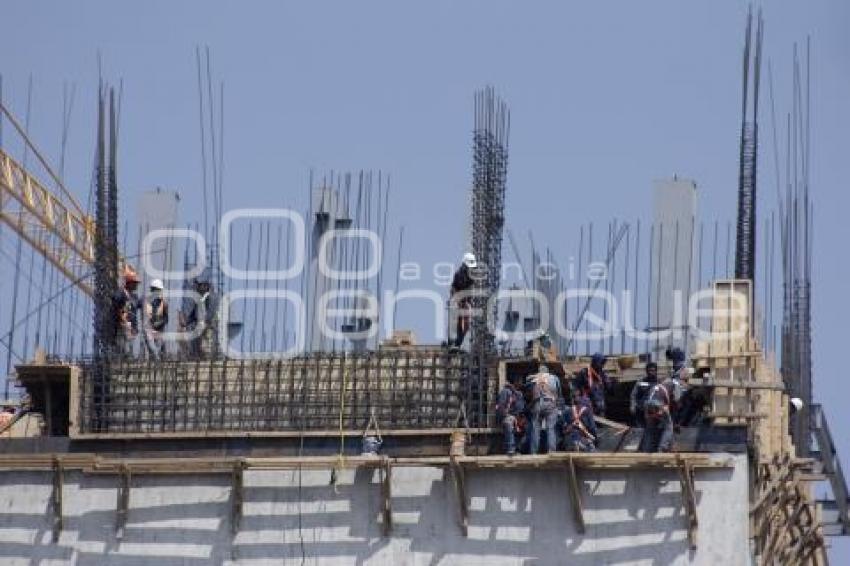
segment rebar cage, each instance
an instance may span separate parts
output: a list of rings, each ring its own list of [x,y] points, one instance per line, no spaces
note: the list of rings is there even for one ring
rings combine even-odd
[[[495,372],[471,371],[470,355],[438,349],[425,351],[405,350],[358,353],[320,353],[285,359],[166,361],[113,360],[84,364],[80,378],[80,433],[137,433],[244,431],[364,431],[373,414],[377,425],[384,430],[406,430],[452,428],[458,426],[484,427],[489,425],[497,387]]]

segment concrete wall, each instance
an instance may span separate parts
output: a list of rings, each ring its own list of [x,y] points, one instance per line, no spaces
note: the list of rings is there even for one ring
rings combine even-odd
[[[685,347],[684,326],[688,324],[688,311],[687,302],[690,293],[696,291],[695,285],[698,263],[694,253],[695,245],[694,231],[697,208],[697,191],[695,181],[679,178],[654,181],[654,231],[653,235],[652,286],[656,292],[650,294],[650,327],[657,329],[676,328],[681,337],[671,336],[660,341],[661,351],[668,346]],[[674,296],[677,291],[682,295],[682,308],[680,317],[676,315]],[[664,359],[661,354],[655,359]]]
[[[747,468],[745,456],[735,456],[735,469],[696,472],[699,521],[698,550],[689,552],[678,479],[674,472],[580,472],[587,530],[585,536],[575,533],[564,473],[555,471],[481,470],[467,473],[471,518],[468,538],[462,538],[457,525],[458,508],[451,483],[440,468],[394,468],[392,481],[394,530],[391,538],[381,537],[379,485],[373,471],[342,472],[336,490],[329,485],[330,472],[302,472],[296,472],[245,472],[244,515],[239,533],[231,536],[229,476],[133,477],[127,526],[122,541],[114,537],[118,478],[67,472],[65,488],[65,528],[57,544],[52,543],[48,502],[51,491],[51,474],[44,472],[0,472],[0,564],[109,564],[113,565],[290,564],[311,564],[377,565],[644,564],[749,564],[747,517]]]

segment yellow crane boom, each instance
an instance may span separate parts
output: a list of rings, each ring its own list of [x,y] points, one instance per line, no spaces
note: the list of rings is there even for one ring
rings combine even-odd
[[[14,231],[87,295],[92,296],[93,291],[89,278],[94,264],[95,220],[83,212],[77,203],[70,198],[61,198],[48,189],[4,151],[0,148],[0,220]]]

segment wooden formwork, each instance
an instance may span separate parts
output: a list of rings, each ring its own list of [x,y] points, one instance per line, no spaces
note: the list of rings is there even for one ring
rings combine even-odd
[[[732,465],[731,459],[706,454],[584,453],[559,453],[530,456],[469,456],[462,454],[435,457],[339,456],[324,457],[318,456],[255,458],[226,457],[212,458],[113,458],[91,453],[72,454],[40,454],[12,455],[0,461],[0,471],[9,470],[50,471],[53,475],[53,487],[48,512],[52,515],[53,539],[57,541],[63,527],[63,485],[66,472],[76,470],[89,474],[115,475],[118,479],[118,490],[115,531],[118,538],[122,537],[128,516],[132,477],[142,475],[205,474],[229,474],[231,478],[231,526],[235,535],[240,527],[245,488],[244,473],[250,470],[309,470],[365,468],[379,470],[382,499],[381,512],[383,535],[390,536],[392,529],[392,500],[391,479],[393,467],[441,467],[446,469],[455,487],[458,504],[458,522],[462,533],[466,535],[469,522],[469,498],[467,486],[475,470],[492,468],[531,469],[545,469],[565,473],[566,492],[579,533],[583,533],[585,524],[579,475],[583,470],[620,470],[657,469],[678,470],[680,477],[682,498],[689,543],[692,548],[696,548],[698,523],[694,475],[696,470],[726,468]]]
[[[818,565],[826,562],[822,526],[811,483],[823,478],[812,472],[812,461],[797,458],[789,431],[789,404],[782,378],[771,356],[762,350],[752,334],[752,289],[750,280],[715,281],[711,339],[698,344],[693,359],[695,368],[709,372],[702,383],[712,389],[710,416],[717,425],[746,422],[750,431],[751,467],[751,483],[750,530],[754,545],[754,554],[759,564]]]

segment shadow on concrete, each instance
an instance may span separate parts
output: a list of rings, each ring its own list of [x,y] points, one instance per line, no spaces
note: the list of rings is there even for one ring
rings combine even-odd
[[[677,473],[656,471],[602,472],[581,471],[579,479],[586,533],[577,532],[564,470],[480,470],[467,472],[469,534],[463,538],[459,526],[459,504],[449,475],[441,468],[396,468],[393,473],[393,536],[382,537],[380,484],[376,470],[341,471],[337,485],[330,485],[328,471],[302,471],[299,483],[299,472],[246,472],[243,515],[237,534],[232,534],[230,477],[226,475],[134,476],[126,527],[120,541],[115,532],[118,477],[66,473],[64,529],[58,543],[53,543],[49,499],[53,484],[49,472],[12,472],[0,474],[0,563],[40,564],[44,559],[79,564],[149,565],[238,563],[242,561],[345,564],[606,564],[638,561],[651,564],[710,563],[719,557],[729,566],[747,558],[747,529],[727,519],[746,520],[746,513],[732,512],[738,498],[746,505],[746,460],[741,460],[736,470],[697,471],[696,491],[703,541],[712,539],[694,552],[688,551],[685,515]]]

